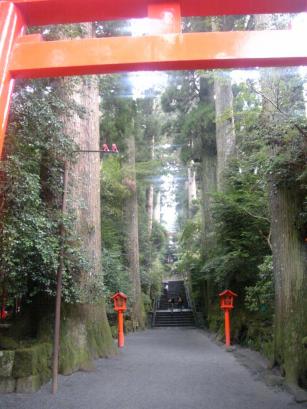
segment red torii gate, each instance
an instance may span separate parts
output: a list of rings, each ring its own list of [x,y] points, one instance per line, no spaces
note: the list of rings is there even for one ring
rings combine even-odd
[[[119,71],[212,68],[225,68],[303,65],[307,65],[307,43],[301,34],[290,30],[282,31],[193,33],[181,34],[181,16],[207,16],[240,14],[285,13],[297,13],[307,11],[307,0],[124,0],[46,0],[16,0],[8,1],[0,0],[0,157],[2,151],[10,104],[15,78],[27,78],[106,73]],[[136,18],[145,17],[159,19],[162,23],[159,32],[151,36],[69,40],[43,42],[41,35],[26,35],[26,27],[33,25],[39,25]],[[57,388],[57,370],[59,331],[59,313],[56,326],[53,378],[53,393]]]
[[[0,0],[0,156],[2,151],[9,110],[10,100],[15,78],[27,78],[104,73],[141,70],[236,68],[243,67],[307,65],[307,43],[300,33],[289,30],[284,31],[195,33],[183,34],[180,31],[181,16],[198,16],[270,13],[295,13],[307,11],[307,0],[175,0],[170,3],[159,0],[86,0],[24,0],[6,1]],[[42,41],[41,35],[26,35],[26,27],[33,25],[39,25],[150,17],[162,19],[167,12],[169,23],[164,25],[163,33],[148,36],[56,41]]]

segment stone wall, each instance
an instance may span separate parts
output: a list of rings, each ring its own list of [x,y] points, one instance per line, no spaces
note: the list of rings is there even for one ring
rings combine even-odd
[[[51,368],[52,346],[50,343],[39,343],[28,347],[12,350],[0,350],[0,393],[9,393],[13,392],[24,393],[35,392],[45,383],[51,378]]]

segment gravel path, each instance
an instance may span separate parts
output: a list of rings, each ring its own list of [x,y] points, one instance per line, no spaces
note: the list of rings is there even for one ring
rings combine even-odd
[[[250,371],[239,363],[234,356],[212,342],[203,331],[195,329],[168,328],[150,330],[126,336],[126,346],[116,357],[97,361],[97,371],[90,373],[79,372],[68,377],[60,376],[59,392],[55,397],[50,394],[50,384],[46,385],[36,394],[26,395],[13,394],[0,396],[0,409],[7,409],[200,409],[269,409],[302,408],[303,406],[295,403],[292,397],[285,392],[270,388],[254,378]]]

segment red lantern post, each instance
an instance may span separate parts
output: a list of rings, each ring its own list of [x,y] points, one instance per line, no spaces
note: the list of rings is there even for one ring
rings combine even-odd
[[[230,290],[226,290],[219,294],[220,300],[220,307],[223,311],[224,309],[225,323],[225,341],[226,347],[230,347],[230,336],[231,332],[230,325],[230,310],[234,308],[234,297],[237,297],[237,294],[236,294]]]
[[[112,296],[112,298],[114,302],[114,311],[118,311],[118,347],[120,348],[124,347],[124,323],[123,314],[126,310],[127,309],[126,305],[127,301],[127,297],[124,293],[120,292],[118,292]]]

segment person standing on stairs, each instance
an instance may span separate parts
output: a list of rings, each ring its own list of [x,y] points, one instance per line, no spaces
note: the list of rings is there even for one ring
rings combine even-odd
[[[173,297],[171,297],[168,301],[170,305],[171,309],[170,307],[172,313],[173,313],[175,302],[175,298]]]
[[[179,295],[177,299],[177,304],[179,309],[180,307],[181,312],[183,308],[183,300],[180,295]]]

